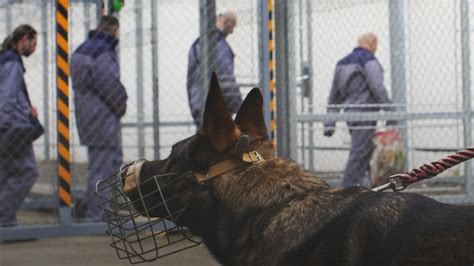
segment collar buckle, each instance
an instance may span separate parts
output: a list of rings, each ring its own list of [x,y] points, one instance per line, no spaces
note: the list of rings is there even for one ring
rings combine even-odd
[[[263,162],[265,160],[261,154],[256,151],[249,151],[251,152],[246,152],[242,154],[242,161],[245,162],[255,164]]]

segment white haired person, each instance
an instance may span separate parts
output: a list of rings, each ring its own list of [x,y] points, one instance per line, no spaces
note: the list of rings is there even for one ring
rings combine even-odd
[[[239,86],[237,85],[234,73],[234,54],[230,46],[226,41],[226,37],[232,33],[237,24],[237,16],[234,9],[226,9],[219,13],[216,19],[216,26],[215,30],[217,55],[217,59],[215,62],[215,68],[211,70],[217,73],[228,109],[232,114],[236,114],[242,102]],[[188,56],[187,88],[189,104],[195,125],[199,128],[202,122],[203,104],[202,94],[200,86],[200,46],[198,37],[193,43],[189,51]]]
[[[377,59],[374,55],[377,49],[377,38],[375,34],[371,33],[365,33],[358,38],[358,46],[348,55],[343,58],[337,63],[332,86],[328,100],[328,113],[339,112],[341,108],[330,105],[348,104],[349,106],[344,108],[344,112],[370,112],[379,111],[381,107],[368,107],[367,104],[385,104],[390,103],[383,79],[383,68]],[[354,186],[361,185],[364,178],[368,172],[370,167],[370,161],[375,145],[372,140],[375,133],[375,128],[377,121],[347,121],[351,137],[351,144],[349,157],[343,175],[342,186]],[[325,123],[324,135],[329,137],[333,135],[335,126],[335,122]],[[386,111],[393,111],[394,107],[382,107]],[[386,122],[392,125],[396,124],[395,120]],[[357,104],[364,104],[365,106],[358,107]]]

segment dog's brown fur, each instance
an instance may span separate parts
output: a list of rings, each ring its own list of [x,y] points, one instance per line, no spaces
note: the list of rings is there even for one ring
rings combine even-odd
[[[194,233],[202,237],[205,243],[217,260],[225,265],[474,265],[474,207],[447,205],[416,194],[374,192],[362,187],[335,189],[294,162],[283,158],[273,158],[273,148],[268,139],[262,112],[262,98],[258,89],[252,90],[244,102],[234,122],[228,113],[215,75],[214,74],[206,104],[203,126],[196,135],[175,144],[169,157],[163,161],[146,162],[140,175],[141,180],[159,174],[190,171],[205,174],[211,166],[222,161],[239,158],[232,149],[242,134],[250,135],[252,140],[247,150],[256,150],[266,158],[263,163],[240,166],[203,183],[198,183],[192,174],[182,181],[166,186],[163,192],[167,197],[181,193],[180,197],[167,202],[170,208],[180,209],[191,200],[190,205],[176,223],[186,226]],[[145,199],[145,206],[134,206],[140,211],[161,201],[160,196]],[[152,210],[151,215],[163,217],[166,213],[164,209]],[[165,184],[171,180],[159,180]]]

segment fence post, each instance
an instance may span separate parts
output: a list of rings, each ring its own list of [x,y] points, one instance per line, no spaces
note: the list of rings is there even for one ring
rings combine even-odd
[[[158,57],[158,1],[151,1],[151,56],[152,60],[151,65],[152,76],[153,104],[153,150],[154,160],[160,160],[160,104],[158,80],[159,80]]]
[[[407,111],[406,105],[407,101],[406,96],[406,78],[405,47],[404,0],[399,0],[395,1],[389,1],[389,16],[390,38],[390,50],[392,89],[392,99],[393,103],[401,104],[401,106],[397,107],[397,110],[405,112]],[[406,151],[408,151],[408,138],[407,121],[399,121],[399,123],[402,139]]]
[[[203,110],[209,87],[209,82],[212,72],[215,67],[215,62],[217,56],[215,31],[214,30],[216,26],[216,7],[215,0],[200,0],[199,4],[200,16],[200,36],[199,40],[200,52],[199,50],[200,55],[199,60],[200,58],[200,78],[201,96],[203,108],[201,109]]]
[[[462,79],[463,101],[463,110],[464,114],[463,123],[464,147],[472,147],[472,121],[471,98],[471,80],[470,73],[471,69],[470,62],[470,42],[469,9],[469,4],[468,0],[460,0],[461,28],[461,43],[462,65]],[[466,193],[467,199],[473,200],[474,196],[474,179],[471,159],[465,162]]]
[[[6,0],[6,30],[7,34],[9,34],[11,33],[13,29],[12,28],[12,21],[11,8],[11,4],[12,6],[11,0]]]
[[[96,17],[97,23],[98,23],[101,17],[104,13],[102,12],[105,12],[104,5],[104,1],[106,0],[96,0]]]
[[[275,0],[275,45],[276,51],[275,55],[276,63],[276,88],[276,96],[278,104],[276,119],[280,129],[277,132],[277,152],[278,156],[283,156],[288,158],[297,159],[297,146],[295,114],[295,88],[294,67],[291,59],[295,50],[290,48],[291,27],[292,23],[289,18],[288,13],[291,8],[292,3],[290,3],[286,0]]]
[[[152,78],[153,116],[153,143],[154,159],[159,161],[160,157],[160,134],[159,129],[160,124],[159,105],[159,88],[158,84],[159,78],[158,52],[158,14],[157,16],[158,8],[158,1],[152,1],[151,19],[152,19],[151,33],[152,51]]]
[[[88,2],[84,2],[83,5],[84,23],[85,31],[85,35],[87,38],[88,32],[91,28],[91,16],[90,3]]]
[[[144,158],[145,154],[144,131],[145,133],[144,118],[144,102],[143,79],[143,41],[142,18],[142,7],[140,4],[136,9],[136,16],[135,20],[137,24],[136,25],[136,48],[137,53],[136,58],[136,70],[137,98],[137,118],[138,140],[138,157]]]
[[[48,4],[49,0],[43,0],[41,10],[41,28],[42,26],[41,35],[42,46],[43,74],[43,98],[44,106],[43,117],[45,133],[44,134],[44,159],[49,161],[50,157],[50,138],[49,140],[50,132],[50,128],[49,123],[50,115],[49,111],[50,109],[49,94],[49,74],[48,48],[48,44],[49,40],[48,35]]]
[[[71,224],[71,207],[72,203],[71,190],[71,185],[72,181],[70,167],[71,154],[70,151],[70,122],[69,117],[70,113],[69,102],[69,44],[68,40],[69,24],[68,18],[69,4],[67,0],[56,0],[56,58],[57,76],[56,80],[57,92],[57,153],[58,159],[57,166],[59,202],[60,202],[59,213],[59,220],[61,224]]]
[[[305,71],[304,75],[307,75],[307,77],[304,81],[305,86],[301,87],[307,89],[306,93],[308,96],[308,113],[313,115],[313,69],[312,50],[313,46],[312,39],[312,35],[313,31],[312,26],[312,9],[311,0],[306,0],[306,20],[307,42],[307,54]],[[315,158],[314,157],[315,148],[314,137],[314,123],[310,122],[308,125],[308,144],[309,148],[308,152],[309,154],[308,158],[309,162],[309,169],[313,171],[315,170],[314,165]]]

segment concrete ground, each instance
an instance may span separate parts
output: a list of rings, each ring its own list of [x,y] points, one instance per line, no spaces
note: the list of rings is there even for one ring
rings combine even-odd
[[[119,260],[114,249],[110,246],[111,236],[82,236],[80,237],[56,238],[43,239],[27,242],[7,243],[0,243],[0,266],[97,266],[111,266],[132,265],[126,260]],[[150,263],[141,263],[141,265],[160,265],[213,266],[218,264],[211,256],[203,245],[202,245],[170,255]]]

